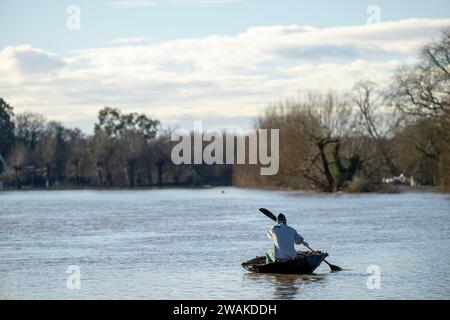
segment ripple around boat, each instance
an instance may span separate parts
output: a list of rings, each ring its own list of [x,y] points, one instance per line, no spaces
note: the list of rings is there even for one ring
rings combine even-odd
[[[255,258],[242,263],[242,266],[247,270],[251,272],[258,273],[269,273],[292,274],[305,274],[312,273],[322,262],[329,254],[320,251],[314,252],[298,251],[296,258],[288,261],[282,262],[266,263],[266,256],[259,256]]]

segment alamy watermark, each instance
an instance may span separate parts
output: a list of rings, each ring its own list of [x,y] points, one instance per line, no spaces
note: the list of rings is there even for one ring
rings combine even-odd
[[[367,19],[366,24],[369,25],[376,24],[381,22],[381,9],[379,6],[375,5],[371,5],[367,7],[366,12],[369,15]]]
[[[203,131],[203,126],[201,121],[195,121],[192,134],[186,129],[176,129],[171,135],[171,141],[178,142],[173,148],[171,154],[171,160],[175,165],[186,164],[240,164],[261,165],[260,172],[261,175],[276,175],[279,170],[279,129],[227,129],[223,132],[217,129],[210,129]],[[248,154],[248,163],[245,162]],[[205,147],[204,142],[209,142]],[[270,145],[268,141],[270,133]]]
[[[381,289],[381,270],[379,266],[377,265],[369,265],[366,270],[366,272],[370,274],[370,275],[367,280],[366,284],[368,289],[371,290],[377,289]]]
[[[81,10],[79,6],[75,5],[70,5],[66,10],[67,14],[69,15],[66,23],[67,29],[71,30],[80,30],[81,28]]]
[[[77,289],[81,289],[81,270],[79,266],[77,265],[72,265],[68,266],[66,271],[69,275],[67,278],[66,282],[66,286],[67,288],[72,290]]]

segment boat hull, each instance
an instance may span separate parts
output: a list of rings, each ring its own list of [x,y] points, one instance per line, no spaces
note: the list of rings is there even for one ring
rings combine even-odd
[[[314,253],[306,252],[298,252],[297,256],[295,259],[283,262],[266,263],[265,257],[261,256],[245,262],[241,265],[247,270],[251,272],[258,273],[267,273],[290,274],[304,274],[313,273],[314,271],[322,262],[328,255],[327,253],[318,252]]]

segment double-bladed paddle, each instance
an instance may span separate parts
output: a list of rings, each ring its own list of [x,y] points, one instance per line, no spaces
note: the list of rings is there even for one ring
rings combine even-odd
[[[265,215],[274,221],[277,221],[277,219],[275,215],[272,212],[265,208],[260,208],[259,211],[260,211]],[[343,270],[339,267],[335,265],[333,265],[329,263],[324,259],[324,263],[325,261],[329,266],[332,271],[340,271]],[[315,252],[317,252],[316,251],[312,249],[307,245],[305,245],[310,251]]]

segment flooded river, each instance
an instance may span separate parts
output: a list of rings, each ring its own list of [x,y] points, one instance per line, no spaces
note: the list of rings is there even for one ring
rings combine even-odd
[[[171,189],[136,191],[50,191],[0,192],[0,298],[5,299],[450,299],[450,196],[445,194],[420,192],[394,194],[330,195],[299,192],[245,190],[233,188],[212,188],[208,189]],[[327,264],[322,264],[313,275],[291,276],[250,274],[241,267],[241,262],[265,253],[271,246],[265,232],[274,223],[258,211],[261,206],[286,214],[289,223],[315,248],[330,253],[328,261],[348,270],[330,273]],[[71,282],[79,270],[80,287]]]

